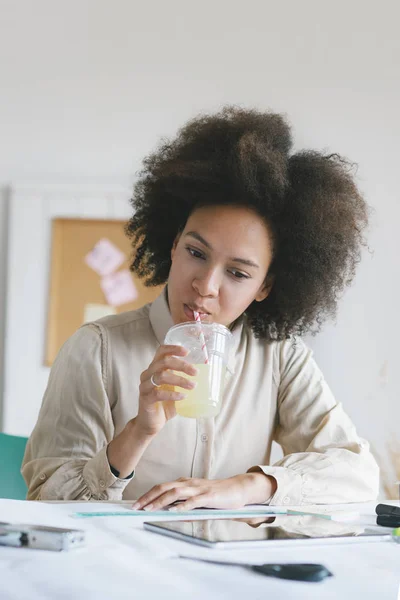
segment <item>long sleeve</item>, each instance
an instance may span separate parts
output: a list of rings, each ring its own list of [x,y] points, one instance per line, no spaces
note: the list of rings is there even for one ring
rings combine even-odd
[[[79,329],[62,347],[52,368],[37,423],[27,444],[22,470],[22,474],[28,486],[28,499],[37,500],[119,500],[129,480],[118,479],[111,472],[106,453],[108,443],[113,439],[114,427],[109,399],[106,391],[107,369],[107,348],[101,328],[95,325],[88,325]]]
[[[281,344],[279,355],[280,373],[280,382],[278,396],[278,417],[274,440],[283,448],[284,457],[272,466],[257,465],[265,474],[274,476],[279,486],[270,501],[272,505],[289,504],[294,505],[328,503],[340,503],[370,501],[376,498],[379,488],[379,469],[369,449],[368,443],[359,437],[353,424],[340,403],[336,403],[331,392],[320,371],[312,357],[312,353],[301,340],[288,340]]]

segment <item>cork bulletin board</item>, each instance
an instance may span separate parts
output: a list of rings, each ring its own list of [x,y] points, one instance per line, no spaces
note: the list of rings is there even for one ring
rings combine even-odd
[[[51,366],[62,344],[85,322],[95,320],[107,314],[114,314],[134,310],[155,299],[164,287],[145,287],[143,283],[128,270],[132,251],[131,242],[124,232],[125,221],[113,220],[56,218],[52,220],[52,234],[50,280],[48,307],[47,338],[45,357],[45,365]],[[98,262],[100,247],[109,253],[105,258],[108,268],[111,263],[112,272],[105,276],[100,270],[106,265]],[[100,266],[97,272],[95,259]],[[95,257],[91,263],[89,257]]]

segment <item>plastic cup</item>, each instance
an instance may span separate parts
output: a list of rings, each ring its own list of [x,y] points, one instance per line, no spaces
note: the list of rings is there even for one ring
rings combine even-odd
[[[179,375],[195,380],[197,384],[193,390],[184,389],[186,398],[175,403],[177,413],[182,416],[192,418],[214,417],[219,413],[220,409],[225,380],[226,368],[231,347],[232,334],[225,326],[214,323],[204,323],[186,322],[174,326],[166,333],[165,344],[183,346],[190,352],[183,359],[195,365],[198,371],[197,376],[189,376],[179,371]],[[208,362],[206,364],[206,357],[202,347],[205,340]],[[170,385],[177,391],[182,391],[182,388]]]

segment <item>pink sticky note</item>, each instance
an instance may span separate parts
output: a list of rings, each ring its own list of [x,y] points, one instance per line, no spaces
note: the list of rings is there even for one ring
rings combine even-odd
[[[138,296],[138,292],[133,282],[132,277],[128,269],[125,269],[112,274],[102,277],[100,283],[108,304],[112,306],[119,306],[134,301]]]
[[[124,253],[117,248],[111,241],[106,238],[102,238],[85,257],[85,263],[99,274],[99,275],[104,276],[111,274],[123,263],[126,257]]]

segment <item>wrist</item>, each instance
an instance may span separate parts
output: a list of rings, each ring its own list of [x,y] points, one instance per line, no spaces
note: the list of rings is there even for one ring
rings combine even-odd
[[[157,433],[148,431],[142,428],[139,422],[136,417],[127,422],[125,429],[128,436],[137,442],[147,445],[153,440]]]
[[[108,444],[107,451],[107,455],[109,463],[115,470],[119,472],[119,478],[124,479],[128,477],[136,468],[144,452],[152,440],[154,436],[149,435],[142,431],[135,420],[134,418],[126,424],[122,431]]]
[[[247,504],[262,504],[268,501],[274,494],[277,488],[277,483],[274,477],[266,474],[260,470],[256,471],[252,471],[245,474],[248,479]]]

